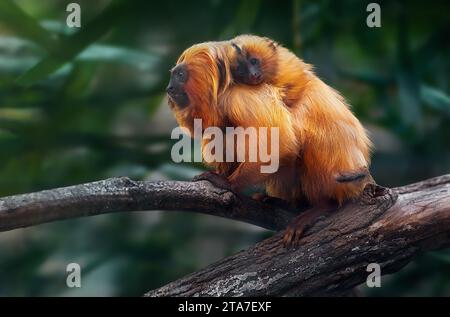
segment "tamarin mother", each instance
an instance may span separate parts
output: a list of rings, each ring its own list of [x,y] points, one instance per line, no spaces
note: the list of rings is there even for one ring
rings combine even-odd
[[[318,78],[313,72],[311,67],[285,48],[268,39],[254,36],[242,36],[228,42],[211,42],[194,45],[181,55],[171,73],[171,78],[168,88],[169,103],[179,124],[192,130],[194,118],[202,118],[204,128],[210,126],[223,127],[279,127],[279,155],[280,167],[276,173],[266,174],[260,172],[261,162],[218,162],[210,164],[216,171],[227,179],[233,189],[238,191],[253,184],[265,184],[267,194],[286,201],[295,206],[309,204],[312,208],[296,217],[286,231],[284,239],[286,244],[298,243],[304,231],[318,216],[360,195],[367,183],[373,181],[368,172],[371,143],[363,127],[351,111],[341,95]]]

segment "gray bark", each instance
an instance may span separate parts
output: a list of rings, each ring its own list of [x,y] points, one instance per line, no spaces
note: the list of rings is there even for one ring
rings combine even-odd
[[[96,215],[115,212],[134,211],[169,210],[196,212],[218,216],[250,223],[271,230],[284,228],[293,216],[291,212],[262,203],[245,196],[235,194],[229,191],[215,187],[207,181],[190,182],[172,181],[160,181],[156,182],[136,181],[124,177],[122,178],[113,178],[95,182],[25,194],[0,198],[0,232],[63,219]]]
[[[282,232],[277,233],[272,237],[261,242],[255,246],[211,265],[204,269],[146,294],[148,296],[336,296],[347,295],[349,290],[365,281],[369,273],[366,271],[368,263],[379,263],[382,274],[392,273],[398,270],[422,252],[443,248],[450,246],[450,174],[415,184],[379,192],[382,188],[369,185],[359,201],[348,204],[330,216],[316,223],[306,234],[300,246],[295,249],[285,249],[282,244]]]
[[[284,248],[282,244],[283,231],[249,249],[222,260],[188,276],[155,290],[148,292],[146,296],[289,296],[344,295],[355,286],[365,281],[368,274],[366,270],[368,263],[379,263],[383,274],[395,272],[421,253],[450,246],[450,174],[414,184],[392,189],[387,189],[374,185],[368,185],[358,201],[350,202],[329,216],[320,220],[305,234],[299,247],[291,249]],[[27,194],[0,198],[0,232],[57,220],[122,211],[155,210],[175,210],[204,213],[251,223],[269,229],[282,230],[295,214],[213,186],[208,181],[190,182],[164,181],[156,182],[139,182],[124,178],[114,178],[101,181]]]

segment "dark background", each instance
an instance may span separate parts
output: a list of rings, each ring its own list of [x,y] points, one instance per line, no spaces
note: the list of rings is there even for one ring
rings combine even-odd
[[[260,1],[256,0],[164,1],[77,1],[82,7],[82,29],[69,29],[66,25],[66,5],[72,1],[40,0],[0,0],[0,196],[22,193],[124,175],[137,179],[189,179],[202,170],[200,165],[174,164],[170,158],[170,132],[176,124],[166,104],[164,89],[168,82],[169,70],[184,49],[197,42],[225,39],[248,32],[273,38],[294,51],[308,62],[314,64],[317,74],[347,98],[356,114],[368,129],[376,146],[371,170],[378,183],[387,186],[397,186],[450,172],[450,60],[449,56],[450,6],[448,1],[377,1],[381,6],[382,28],[367,28],[366,1]],[[213,217],[163,212],[147,212],[108,215],[63,221],[0,234],[0,296],[43,295],[118,295],[137,296],[253,244],[272,234],[256,227]],[[367,295],[408,296],[450,295],[450,251],[446,250],[425,254],[396,274],[383,277],[381,289],[369,290],[363,285],[361,291]],[[70,289],[65,286],[66,264],[77,261],[82,267],[82,289]]]

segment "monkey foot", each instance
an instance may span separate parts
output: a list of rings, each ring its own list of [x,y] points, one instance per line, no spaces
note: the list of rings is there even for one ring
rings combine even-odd
[[[233,189],[230,183],[226,177],[217,173],[218,172],[212,171],[206,171],[196,176],[191,180],[194,182],[201,181],[205,180],[208,181],[216,187],[231,191],[233,191]]]
[[[252,198],[263,203],[271,205],[275,207],[278,207],[282,209],[290,209],[292,206],[286,201],[280,198],[275,197],[271,196],[261,193],[257,193],[252,195]]]
[[[288,225],[285,232],[283,239],[283,243],[286,248],[299,246],[300,241],[304,234],[311,226],[315,224],[319,217],[332,210],[328,207],[329,208],[318,207],[314,207],[310,209],[295,217]]]

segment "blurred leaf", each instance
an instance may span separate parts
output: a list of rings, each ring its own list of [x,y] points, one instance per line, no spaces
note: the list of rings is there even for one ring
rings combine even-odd
[[[221,38],[227,38],[232,37],[240,33],[246,33],[250,32],[251,28],[255,22],[260,10],[261,4],[261,0],[242,0],[237,10],[236,17],[232,24],[227,27],[222,34]]]
[[[14,139],[15,137],[15,135],[9,131],[0,129],[0,140],[7,140]]]
[[[166,95],[165,93],[161,93],[159,94],[155,94],[155,95],[151,97],[149,109],[149,118],[152,118],[153,116],[156,112],[161,104],[162,101]]]
[[[427,37],[425,41],[416,49],[415,54],[415,59],[421,61],[426,60],[430,60],[438,54],[444,52],[445,47],[449,46],[448,36],[450,33],[450,23],[448,22],[444,25],[439,27],[433,31],[431,35]],[[428,68],[432,64],[428,62],[426,63],[418,63],[418,67],[422,69]]]
[[[69,75],[62,89],[62,93],[68,100],[73,99],[89,95],[89,87],[95,77],[96,65],[92,65],[86,66],[76,62]]]
[[[201,173],[203,170],[184,164],[179,164],[167,163],[162,165],[159,169],[159,171],[171,179],[186,180],[190,180],[195,176]]]
[[[9,108],[0,108],[0,120],[6,120],[23,121],[27,122],[32,121],[38,121],[40,118],[40,110],[35,108],[27,109],[21,108],[23,109]]]
[[[19,74],[31,67],[38,61],[39,56],[41,56],[42,52],[36,44],[28,40],[20,38],[9,36],[0,36],[0,73],[6,73]]]
[[[0,72],[7,74],[5,73],[17,74],[22,72],[36,64],[37,58],[31,57],[8,57],[0,56]]]
[[[442,91],[432,87],[425,85],[421,85],[420,89],[420,93],[422,101],[430,106],[435,109],[443,112],[450,116],[450,97]]]
[[[127,48],[120,47],[116,47],[104,45],[92,45],[79,55],[79,60],[94,61],[99,61],[106,62],[104,61],[117,62],[131,65],[142,71],[149,71],[160,60],[159,56],[147,53],[140,52],[140,51]]]
[[[18,79],[18,83],[24,85],[30,85],[43,79],[57,70],[66,63],[73,59],[88,46],[104,35],[109,31],[112,26],[115,25],[123,14],[121,14],[124,9],[120,1],[114,2],[95,19],[84,26],[78,32],[61,39],[56,47],[52,52],[36,65],[24,74]]]
[[[301,1],[299,0],[292,0],[292,19],[293,47],[293,51],[296,55],[300,56],[301,50],[302,41],[301,32],[301,11],[302,13],[301,6]]]
[[[19,53],[23,54],[24,50],[26,52],[34,52],[32,53],[42,52],[37,45],[33,42],[29,40],[17,37],[11,36],[0,36],[0,51],[2,52],[15,53]]]
[[[43,79],[57,70],[67,61],[64,59],[56,59],[58,58],[47,57],[32,68],[19,78],[17,82],[22,85],[29,85],[33,83]]]
[[[380,86],[382,87],[392,83],[392,79],[382,75],[370,70],[359,70],[359,71],[344,69],[338,69],[339,74],[343,76],[352,80],[359,81],[371,85],[376,86]]]
[[[434,258],[446,264],[450,264],[450,255],[443,252],[439,253],[437,252],[433,252],[429,254]]]
[[[398,72],[397,77],[398,90],[400,105],[401,117],[404,123],[408,126],[414,126],[417,128],[419,128],[422,116],[420,106],[420,91],[418,81],[415,77],[409,70],[403,69]]]
[[[105,62],[126,64],[136,68],[141,71],[150,71],[160,62],[161,58],[160,56],[129,48],[105,45],[93,44],[76,57],[75,60],[79,61],[94,62]],[[7,73],[19,73],[24,71],[35,65],[41,55],[41,53],[33,43],[23,39],[11,37],[4,37],[0,36],[0,71]],[[1,53],[7,51],[7,54]]]
[[[55,41],[45,29],[40,26],[38,22],[26,13],[18,6],[10,0],[2,0],[0,3],[0,23],[5,24],[10,27],[18,34],[24,37],[33,41],[45,49],[51,48]]]
[[[77,29],[78,28],[71,28],[65,23],[59,22],[61,21],[51,20],[44,20],[40,22],[41,26],[48,31],[54,33],[66,35],[70,35],[76,33]]]
[[[414,126],[417,130],[421,130],[421,119],[422,117],[420,99],[420,90],[419,83],[412,59],[412,54],[410,49],[409,34],[407,19],[402,11],[398,20],[398,44],[397,59],[398,67],[396,77],[397,79],[401,118],[406,126]]]

